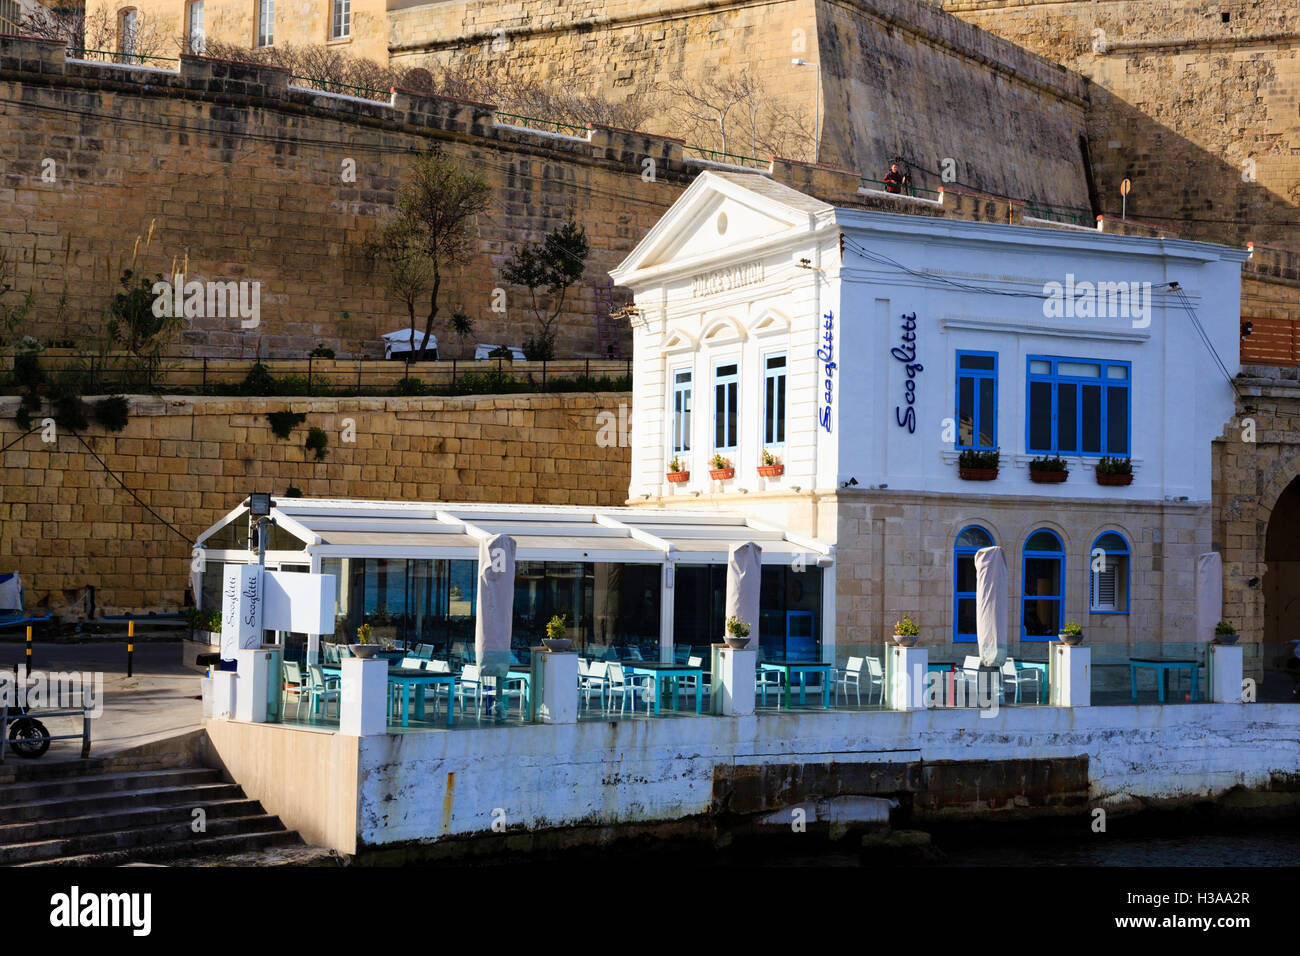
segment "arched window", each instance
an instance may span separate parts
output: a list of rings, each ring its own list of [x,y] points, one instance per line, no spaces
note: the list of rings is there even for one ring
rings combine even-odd
[[[1064,571],[1064,551],[1059,537],[1051,530],[1041,529],[1029,536],[1024,548],[1022,616],[1022,640],[1054,640],[1062,624],[1062,610]]]
[[[954,546],[954,607],[953,642],[973,642],[977,640],[976,625],[976,571],[974,557],[977,550],[994,545],[993,537],[984,528],[972,525],[963,529],[957,537]]]
[[[1106,614],[1126,614],[1129,609],[1129,564],[1130,550],[1124,537],[1116,532],[1106,532],[1098,537],[1092,547],[1090,557],[1089,588],[1089,609],[1091,613]]]

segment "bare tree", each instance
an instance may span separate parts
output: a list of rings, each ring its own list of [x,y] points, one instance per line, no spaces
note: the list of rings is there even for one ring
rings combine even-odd
[[[416,313],[417,305],[429,289],[433,275],[433,265],[415,233],[415,224],[411,218],[398,212],[388,218],[364,244],[364,252],[371,262],[381,268],[388,288],[407,308],[410,332],[409,347],[415,349]]]
[[[716,143],[721,152],[728,153],[729,141],[734,141],[733,134],[751,104],[756,104],[761,96],[759,84],[748,71],[714,74],[702,80],[694,77],[688,78],[679,70],[668,83],[668,91],[671,97],[670,109],[680,120],[684,132],[698,144]]]
[[[124,23],[115,12],[105,7],[100,7],[87,14],[82,7],[52,9],[36,3],[24,16],[21,28],[26,35],[64,41],[69,51],[76,55],[94,56],[98,53],[116,54],[119,59],[129,56],[145,57],[165,55],[171,48],[166,32],[143,12],[135,11],[134,27]]]

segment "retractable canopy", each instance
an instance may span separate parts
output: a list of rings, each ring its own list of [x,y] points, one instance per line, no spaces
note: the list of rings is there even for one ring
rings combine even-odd
[[[517,542],[519,561],[725,564],[734,544],[754,541],[761,547],[763,564],[790,564],[802,559],[809,566],[829,566],[833,561],[834,545],[756,519],[724,511],[435,503],[330,499],[288,498],[275,500],[271,515],[276,521],[269,549],[281,555],[299,550],[307,556],[477,560],[480,540],[495,534],[508,534]],[[218,560],[232,561],[247,550],[247,501],[199,536],[197,544]]]

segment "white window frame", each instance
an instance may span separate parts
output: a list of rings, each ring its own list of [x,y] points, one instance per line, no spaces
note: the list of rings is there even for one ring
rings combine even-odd
[[[351,15],[350,0],[331,0],[330,33],[330,40],[341,40],[350,38]]]
[[[762,354],[762,417],[759,423],[761,447],[768,449],[777,449],[785,447],[789,416],[789,357],[785,348]],[[779,383],[779,394],[777,406],[785,412],[777,418],[774,414],[773,419],[779,435],[769,440],[767,434],[767,426],[769,417],[768,398],[768,382],[775,378]],[[769,362],[775,358],[785,359],[785,365],[774,371],[769,368]]]
[[[670,387],[669,392],[670,405],[669,410],[669,456],[689,455],[692,449],[692,430],[694,426],[695,384],[693,366],[686,365],[671,368],[669,372]],[[684,414],[684,420],[679,423],[678,404],[678,395],[686,393],[689,405]],[[683,386],[678,384],[678,375],[686,374],[690,377]]]
[[[137,8],[131,7],[119,10],[119,51],[122,56],[134,56],[136,52],[139,18]]]
[[[712,379],[711,383],[712,413],[709,423],[710,433],[710,444],[715,453],[739,451],[739,440],[743,426],[741,411],[743,406],[741,387],[742,380],[741,371],[741,359],[739,355],[732,357],[713,359],[712,364]],[[719,385],[735,385],[735,414],[736,424],[732,436],[733,444],[717,444],[717,430],[719,415],[717,392]],[[719,375],[719,368],[733,364],[737,370],[722,379]]]
[[[186,48],[189,53],[199,55],[203,54],[205,47],[205,36],[204,21],[205,17],[204,0],[191,0],[186,5],[185,11],[186,17]]]
[[[258,0],[256,26],[256,41],[258,49],[274,46],[274,0]]]

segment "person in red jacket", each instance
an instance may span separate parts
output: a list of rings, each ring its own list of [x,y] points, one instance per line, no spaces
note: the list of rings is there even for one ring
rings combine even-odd
[[[890,171],[885,176],[883,180],[886,192],[895,194],[902,193],[904,188],[909,184],[909,180],[906,174],[900,172],[897,162],[891,163]]]

